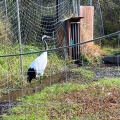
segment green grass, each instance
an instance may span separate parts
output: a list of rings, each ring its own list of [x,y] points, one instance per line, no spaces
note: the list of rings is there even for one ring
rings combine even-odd
[[[2,83],[3,84],[5,80],[9,78],[9,87],[16,88],[21,88],[21,83],[22,85],[21,81],[20,68],[20,57],[18,56],[9,56],[11,57],[6,57],[0,58],[0,74],[1,72],[0,76],[1,80],[0,78],[0,83]],[[64,66],[64,60],[59,58],[59,56],[54,52],[55,53],[51,52],[50,55],[48,51],[48,62],[47,67],[45,72],[45,76],[47,76],[51,74],[54,74]],[[23,73],[22,80],[25,86],[27,84],[26,75],[27,75],[26,73],[28,69],[28,68],[33,60],[41,54],[42,53],[37,53],[39,54],[35,54],[23,55],[22,58],[22,63]],[[18,49],[19,47],[17,43],[16,44],[9,46],[5,45],[7,46],[1,45],[0,48],[1,46],[0,53],[1,55],[10,54],[17,54],[19,53],[19,49]],[[40,49],[40,48],[30,45],[22,45],[22,51],[23,53],[39,51]],[[13,85],[15,86],[12,86]]]
[[[113,55],[119,53],[120,53],[120,48],[115,47],[117,48],[109,47],[104,47],[102,48],[106,53],[106,55]]]
[[[115,87],[120,88],[120,78],[101,78],[103,79],[98,80],[100,81],[94,82],[94,85],[98,85],[109,86],[117,86]]]
[[[97,88],[99,86],[106,87],[110,90],[113,88],[120,90],[120,78],[109,78],[111,79],[104,78],[106,79],[102,79],[98,82],[93,82],[93,84],[84,84],[86,85],[81,84],[73,83],[55,84],[50,87],[47,87],[40,92],[37,93],[29,96],[24,96],[23,98],[19,98],[18,100],[19,102],[18,106],[15,107],[10,110],[9,115],[6,114],[2,115],[3,120],[20,120],[27,119],[32,120],[36,119],[41,120],[58,120],[62,119],[73,120],[79,120],[79,118],[87,120],[100,120],[98,116],[99,115],[91,114],[85,114],[87,115],[82,114],[83,110],[82,112],[83,108],[79,106],[76,103],[68,103],[68,101],[72,100],[68,97],[66,97],[70,94],[79,92],[84,93],[85,91],[86,90],[92,88],[93,86]],[[81,109],[81,116],[79,115],[78,117],[78,113],[80,112]],[[97,96],[93,93],[90,94],[93,94],[91,95],[96,97]],[[98,89],[96,89],[92,92],[94,92]],[[67,99],[67,103],[66,101]],[[89,92],[88,93],[89,95]]]
[[[79,76],[76,78],[78,82],[80,80],[84,80],[82,81],[86,83],[94,80],[94,72],[92,70],[88,70],[87,67],[78,67],[80,68],[71,69],[70,72],[72,75],[72,76]],[[72,78],[75,79],[74,77]],[[79,80],[78,79],[79,77]]]
[[[3,94],[7,93],[7,88],[13,88],[15,89],[24,87],[28,85],[27,78],[27,72],[28,68],[33,60],[38,57],[41,53],[37,53],[39,54],[34,54],[24,55],[22,56],[22,60],[23,76],[21,76],[20,71],[20,57],[18,56],[13,56],[0,58],[0,85],[0,96],[5,95]],[[48,52],[48,61],[47,66],[44,73],[45,73],[44,76],[49,76],[55,74],[62,69],[63,69],[64,65],[64,60],[58,56],[56,52]],[[9,46],[0,45],[0,53],[1,55],[10,54],[18,54],[19,52],[19,47],[17,43],[16,44]],[[30,45],[22,45],[22,51],[23,53],[39,51],[40,49],[40,48]]]
[[[20,68],[20,60],[19,56],[12,56],[10,57],[0,58],[0,74],[1,72],[0,79],[1,77],[0,82],[1,84],[2,82],[1,87],[3,83],[8,80],[9,87],[16,88],[21,88],[21,83],[22,85],[21,81]],[[22,56],[22,60],[23,64],[22,63],[24,77],[25,79],[26,73],[26,72],[30,64],[37,56],[35,53],[34,55],[30,55]],[[10,54],[15,54],[19,53],[18,44],[15,44],[11,46],[1,46],[2,50],[1,48],[0,51],[1,55]],[[30,51],[32,52],[38,50],[38,48],[31,46],[23,45],[23,52],[27,52]],[[26,80],[24,80],[24,85],[26,85]]]

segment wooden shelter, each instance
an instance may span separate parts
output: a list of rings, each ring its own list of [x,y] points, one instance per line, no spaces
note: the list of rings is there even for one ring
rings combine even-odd
[[[66,44],[67,46],[71,46],[71,45],[86,41],[93,39],[93,33],[94,17],[94,7],[92,6],[80,6],[80,11],[78,12],[81,14],[77,17],[73,17],[65,21],[66,33],[66,41],[67,39]],[[75,47],[71,47],[67,49],[68,56],[70,59],[77,60],[79,59],[81,50],[80,46],[73,46]],[[91,45],[94,43],[89,43],[87,44]]]

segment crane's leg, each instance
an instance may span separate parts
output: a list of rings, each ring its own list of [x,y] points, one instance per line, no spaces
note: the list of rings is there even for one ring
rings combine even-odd
[[[42,83],[43,76],[40,76],[40,83]]]

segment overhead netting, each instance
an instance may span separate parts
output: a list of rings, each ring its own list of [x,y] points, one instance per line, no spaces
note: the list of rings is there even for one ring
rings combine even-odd
[[[25,42],[35,44],[39,44],[41,39],[41,36],[45,34],[50,36],[53,37],[53,41],[50,42],[51,44],[55,46],[59,44],[60,44],[61,38],[59,37],[58,39],[57,34],[58,33],[62,26],[62,20],[68,17],[70,17],[70,12],[69,1],[65,0],[63,0],[60,4],[56,5],[56,1],[55,0],[51,1],[48,0],[48,1],[37,2],[33,1],[28,1],[30,2],[25,1],[21,1],[21,8],[22,10],[20,14],[21,20],[21,25],[22,35],[23,41],[22,39],[23,44]]]
[[[22,44],[28,44],[30,43],[35,45],[41,43],[41,36],[44,34],[46,34],[54,38],[54,44],[56,45],[60,44],[61,38],[59,37],[58,39],[57,34],[62,26],[62,22],[65,18],[69,18],[70,16],[70,1],[64,0],[60,2],[57,6],[55,0],[51,1],[31,1],[33,0],[27,1],[21,0],[18,5],[19,9],[17,7],[17,2],[15,1],[2,1],[0,2],[1,14],[1,19],[7,27],[7,29],[11,29],[12,31],[9,35],[6,33],[7,36],[13,37],[12,40],[10,38],[11,43],[14,42],[18,42],[20,37]],[[1,28],[2,31],[2,29],[6,30],[3,28]],[[19,30],[20,28],[20,32],[19,34]],[[5,36],[5,34],[2,35]],[[52,40],[51,43],[53,42]],[[19,25],[21,26],[18,26]]]

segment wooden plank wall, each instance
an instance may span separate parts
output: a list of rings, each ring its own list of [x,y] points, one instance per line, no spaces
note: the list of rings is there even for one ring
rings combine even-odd
[[[94,39],[93,38],[93,34],[94,30],[93,26],[94,28],[94,7],[92,6],[80,6],[80,17],[84,17],[80,20],[80,41],[82,42],[90,40]]]

